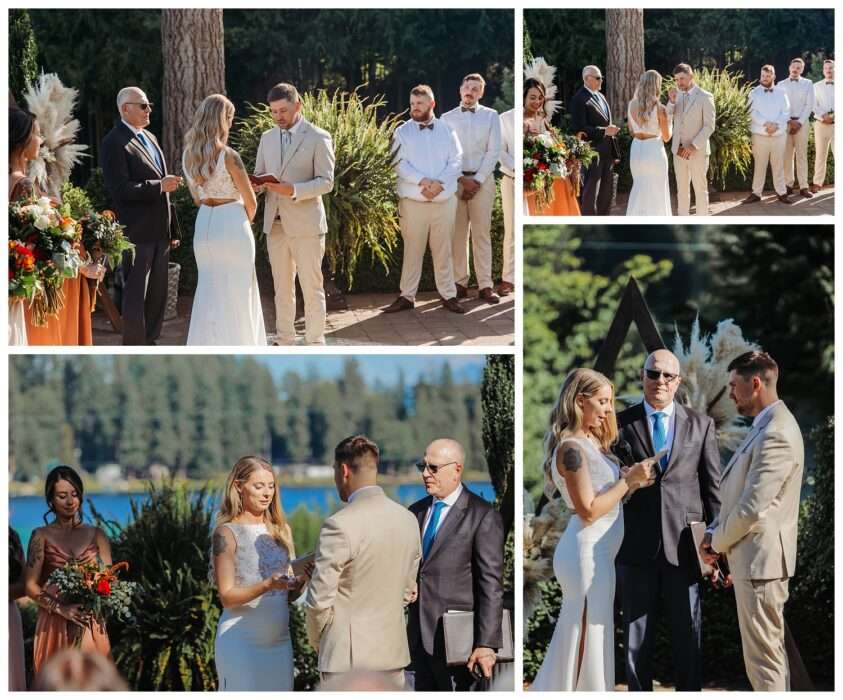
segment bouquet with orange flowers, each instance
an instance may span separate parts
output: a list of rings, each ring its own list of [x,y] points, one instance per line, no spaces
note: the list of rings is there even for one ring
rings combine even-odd
[[[56,314],[64,304],[62,289],[65,279],[76,277],[83,263],[78,247],[81,232],[77,221],[71,217],[66,209],[56,206],[47,196],[37,199],[12,201],[9,206],[9,226],[10,256],[9,295],[28,299],[32,312],[33,323],[37,326],[46,326],[48,316]],[[24,254],[23,247],[30,251],[31,257]]]
[[[82,242],[85,249],[94,261],[98,262],[104,259],[112,269],[121,264],[124,252],[131,251],[134,255],[135,245],[126,238],[124,232],[125,227],[118,222],[113,211],[105,210],[101,213],[91,210],[80,221],[82,228]]]
[[[107,621],[113,618],[123,621],[131,620],[133,600],[138,591],[138,583],[120,580],[116,574],[122,570],[128,570],[129,566],[126,561],[107,566],[99,562],[82,563],[71,561],[61,568],[54,571],[47,580],[45,588],[53,593],[62,605],[78,604],[81,612],[90,619],[92,626],[95,621],[104,628]],[[81,633],[76,638],[81,642]]]

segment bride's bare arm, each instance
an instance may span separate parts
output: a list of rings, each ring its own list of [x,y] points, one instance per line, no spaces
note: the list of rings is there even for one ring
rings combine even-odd
[[[257,206],[255,194],[248,177],[248,175],[240,155],[234,149],[228,148],[226,154],[225,161],[226,167],[234,182],[241,194],[249,221],[251,222],[254,218]]]
[[[614,508],[629,490],[626,478],[621,478],[607,490],[595,496],[587,465],[588,458],[585,452],[576,442],[570,440],[562,442],[556,452],[556,467],[559,473],[565,480],[566,486],[578,516],[587,524],[594,522]]]
[[[663,142],[669,142],[672,136],[672,125],[667,112],[667,108],[663,105],[659,104],[658,109],[658,117],[659,125]]]

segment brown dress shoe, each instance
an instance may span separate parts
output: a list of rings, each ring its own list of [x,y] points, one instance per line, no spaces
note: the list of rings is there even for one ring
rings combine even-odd
[[[507,296],[514,293],[515,289],[513,284],[505,281],[501,281],[497,287],[497,293],[501,296]]]
[[[449,299],[444,299],[442,302],[444,308],[452,312],[460,314],[465,314],[465,309],[459,302],[456,297]]]
[[[807,188],[801,188],[799,192],[800,195],[805,198],[813,198],[813,195],[811,191]]]
[[[786,194],[789,195],[793,194],[794,190],[794,187],[788,186],[786,186]]]
[[[400,296],[388,306],[382,309],[382,313],[393,313],[413,309],[414,307],[414,302],[409,300],[402,296]]]
[[[812,184],[809,189],[810,189],[811,193],[815,193],[819,192],[822,188],[822,186],[817,184]]]
[[[778,200],[782,203],[787,204],[791,204],[794,202],[786,195],[777,195]]]
[[[456,285],[457,293],[456,299],[468,298],[468,287],[461,285],[457,283]]]
[[[741,203],[744,204],[748,204],[755,203],[761,201],[761,197],[753,193],[752,193],[744,199]]]
[[[478,297],[486,302],[490,304],[496,304],[500,302],[500,296],[490,287],[480,289]]]

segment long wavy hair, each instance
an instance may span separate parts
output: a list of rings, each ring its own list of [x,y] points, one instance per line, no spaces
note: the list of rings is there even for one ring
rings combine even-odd
[[[254,456],[245,456],[237,461],[227,479],[220,508],[216,518],[216,527],[231,522],[243,512],[243,505],[237,487],[245,484],[253,473],[259,470],[265,470],[273,473],[271,464],[263,458]],[[286,550],[291,560],[295,556],[291,529],[283,511],[280,498],[280,489],[276,483],[275,494],[273,499],[264,514],[263,519],[269,533]]]
[[[576,400],[578,396],[591,397],[605,385],[611,389],[611,400],[614,404],[615,392],[613,384],[602,373],[586,368],[579,368],[570,372],[565,379],[550,417],[549,426],[544,439],[544,457],[543,468],[545,476],[545,493],[550,498],[556,489],[553,482],[552,473],[555,450],[563,439],[577,432],[582,426],[583,414]],[[593,434],[598,438],[602,451],[608,454],[619,436],[614,410]]]
[[[203,100],[195,112],[191,126],[186,135],[183,162],[184,171],[190,179],[199,184],[203,184],[211,177],[219,152],[227,146],[230,124],[235,112],[234,104],[222,94],[211,94]]]
[[[52,469],[48,474],[45,480],[45,490],[44,494],[48,510],[43,516],[44,523],[49,525],[48,516],[50,514],[56,515],[52,501],[58,480],[64,480],[70,483],[76,491],[79,502],[79,509],[76,515],[77,525],[83,522],[84,485],[82,479],[74,469],[69,466],[63,465],[59,465]]]
[[[636,102],[635,109],[639,123],[643,123],[646,118],[660,101],[662,82],[662,76],[658,71],[650,69],[646,71],[642,74],[636,87],[633,99]]]

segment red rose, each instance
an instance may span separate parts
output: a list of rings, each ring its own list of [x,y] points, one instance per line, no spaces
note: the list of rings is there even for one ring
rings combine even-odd
[[[98,583],[96,588],[96,592],[100,595],[107,596],[111,594],[111,589],[110,584],[108,580],[102,577]]]
[[[548,166],[544,163],[538,163],[537,166],[538,169],[543,171],[548,169]]]

